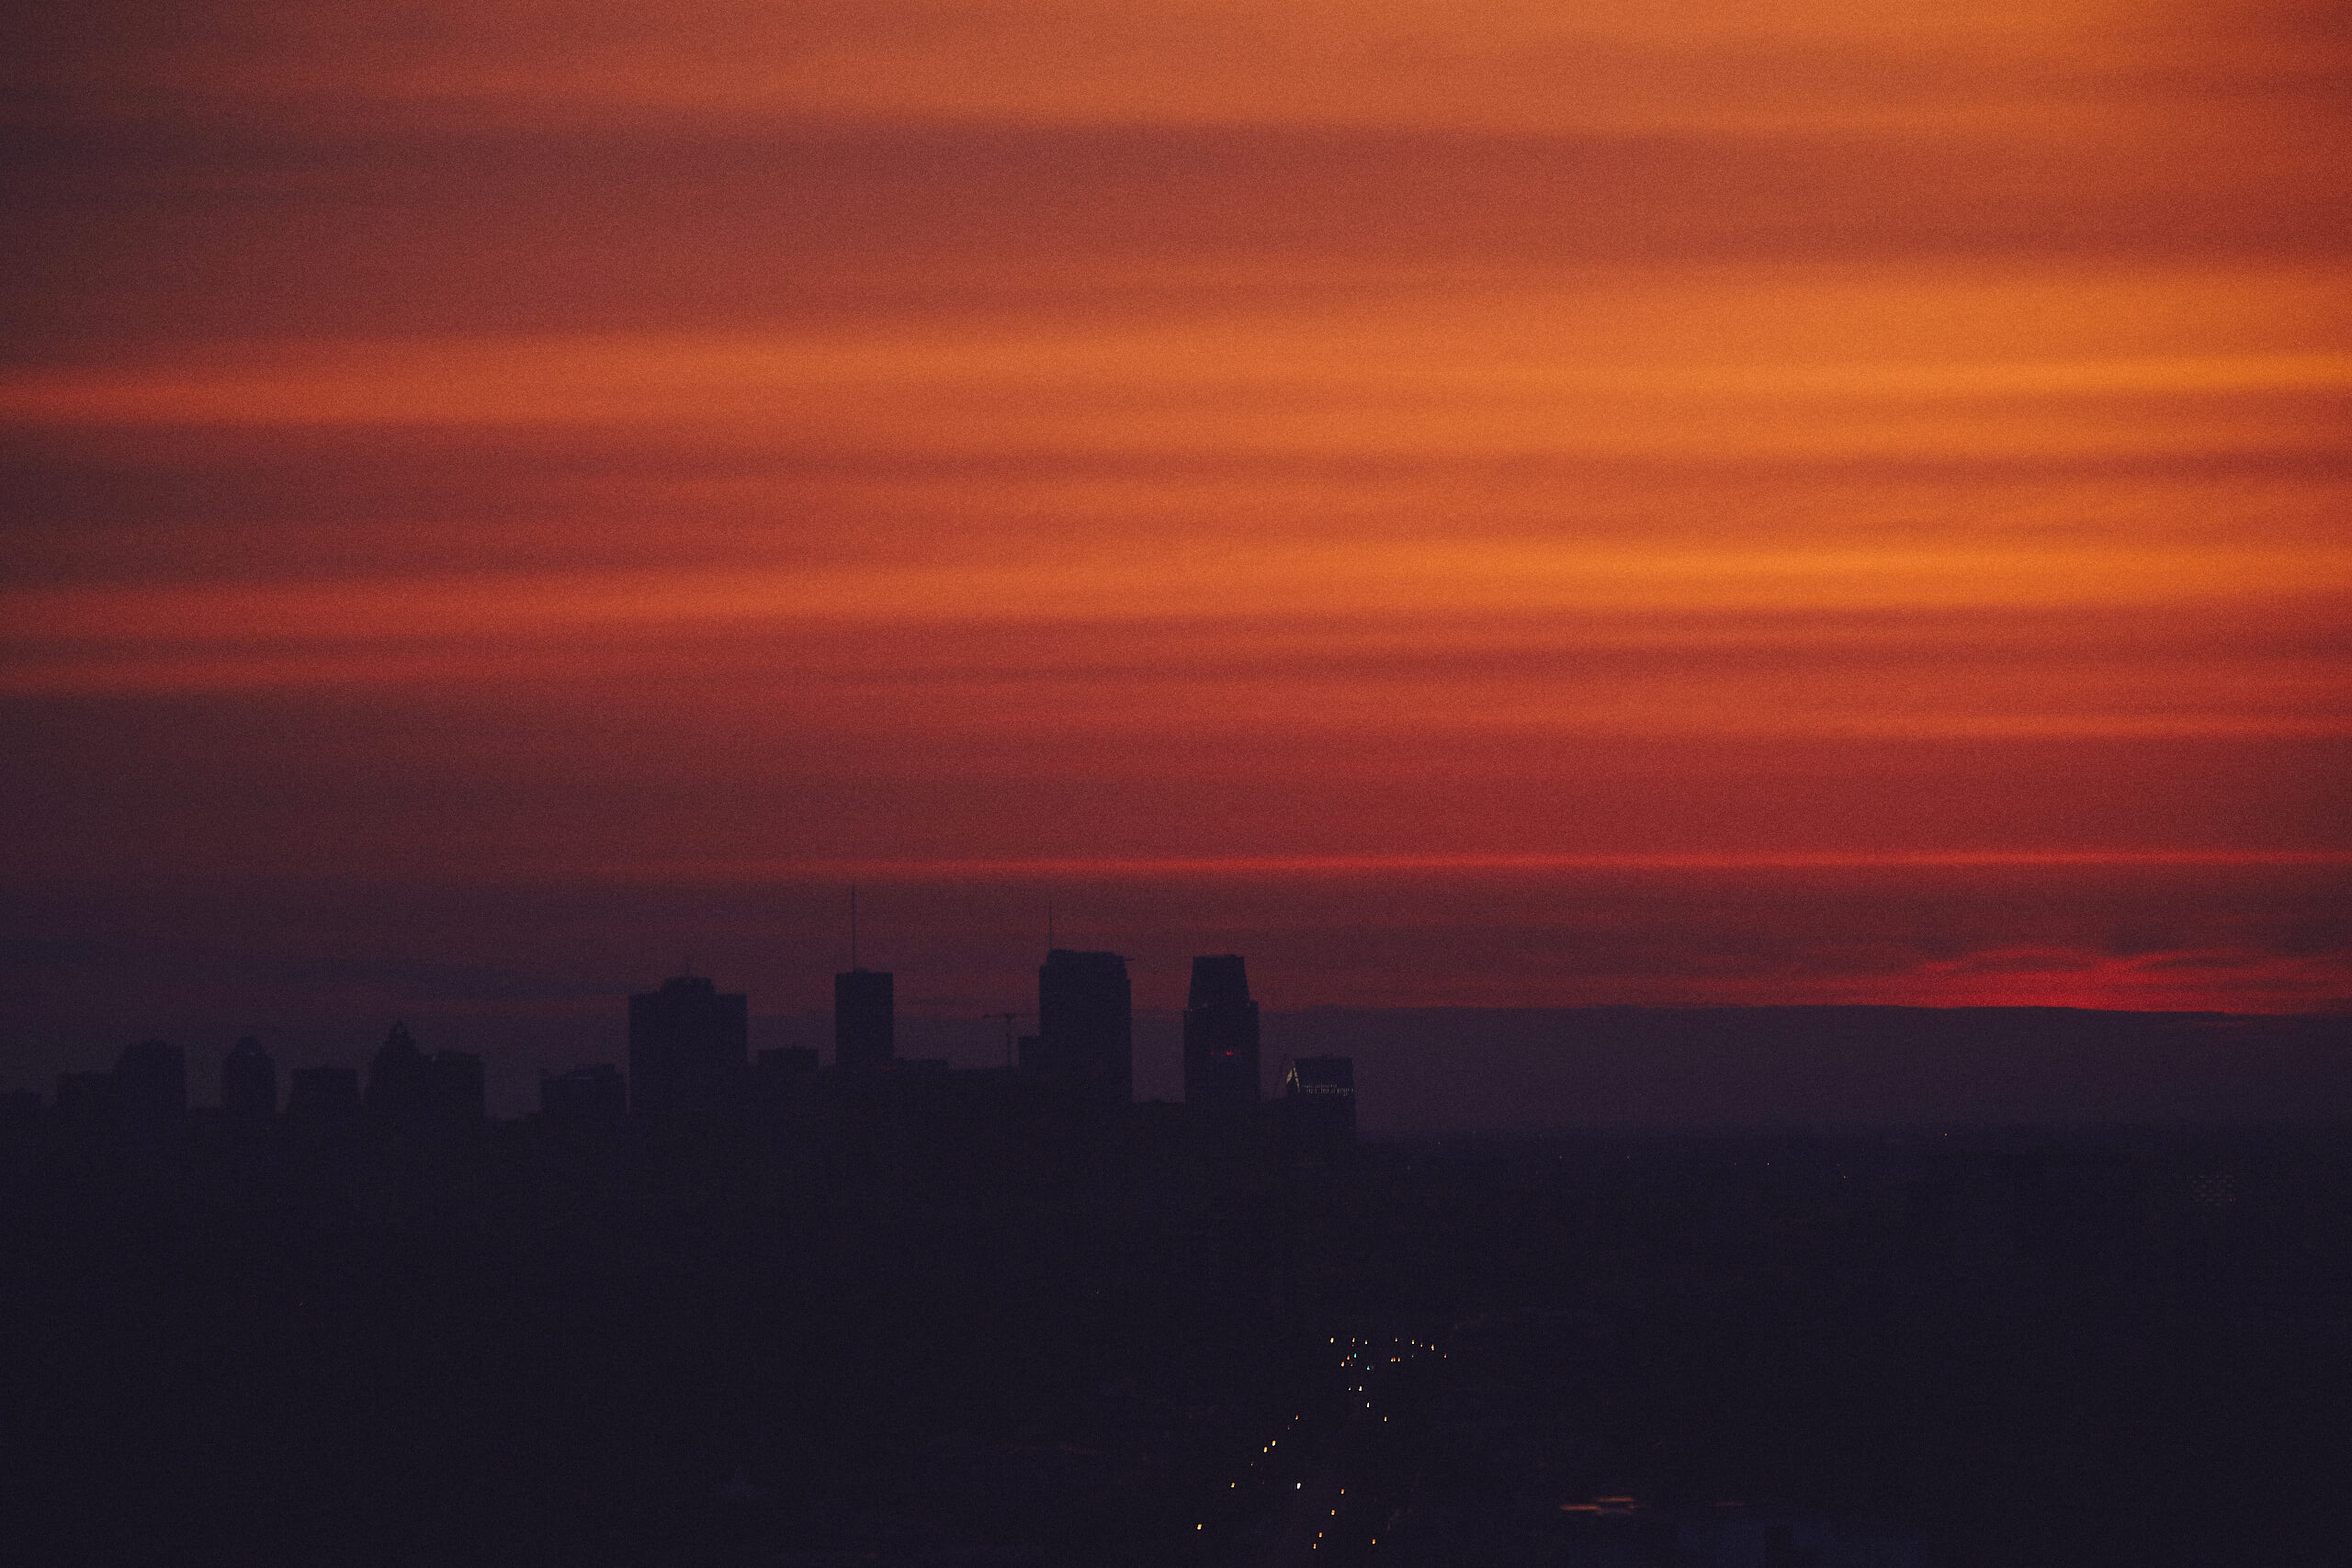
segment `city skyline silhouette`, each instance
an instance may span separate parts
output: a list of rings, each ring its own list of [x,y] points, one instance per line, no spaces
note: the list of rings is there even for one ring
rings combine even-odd
[[[1038,1028],[1012,1065],[953,1066],[879,1030],[893,970],[844,970],[843,1057],[752,1043],[749,998],[699,974],[608,999],[627,1022],[628,1059],[543,1072],[530,1114],[493,1113],[481,1057],[392,1022],[364,1066],[282,1064],[253,1035],[221,1058],[216,1107],[181,1045],[148,1037],[40,1094],[0,1094],[0,1226],[20,1276],[0,1355],[51,1439],[6,1484],[14,1527],[50,1551],[506,1560],[520,1551],[731,1566],[848,1556],[912,1568],[944,1554],[1045,1568],[1100,1563],[1544,1562],[1591,1553],[1645,1568],[1726,1568],[1800,1552],[1868,1563],[2114,1548],[2142,1562],[2324,1562],[2337,1456],[2346,1362],[2321,1311],[2352,1251],[2345,1020],[2029,1010],[1755,1009],[1499,1012],[1534,1055],[1574,1057],[1574,1124],[1399,1127],[1393,1109],[1433,1089],[1415,1056],[1530,1101],[1463,1010],[1261,1011],[1240,953],[1200,955],[1166,1045],[1192,1091],[1180,1103],[1131,1099],[1127,965],[1115,953],[1054,948],[1036,969]],[[2208,1507],[2189,1478],[2233,1486],[2260,1474],[2272,1502],[2256,1517]],[[1255,1043],[1282,1077],[1263,1100],[1226,1063]],[[2191,1115],[2129,1097],[2165,1073],[2198,1099]],[[2137,1369],[2153,1335],[2194,1355],[2156,1381]],[[1884,1059],[1947,1076],[1890,1099]],[[2073,1475],[2058,1461],[2083,1447],[2142,1460]],[[2035,1462],[1993,1511],[1975,1500],[2021,1454]],[[2257,1073],[2288,1100],[2230,1100]],[[2249,1337],[2249,1310],[2301,1309]],[[2022,1098],[1998,1067],[2041,1068]]]
[[[1250,1106],[1283,1093],[1301,1060],[1366,1058],[1380,1083],[1369,1125],[1389,1135],[1604,1127],[1716,1127],[2303,1122],[2352,1114],[2352,1017],[2022,1008],[1749,1007],[1733,1008],[1260,1008],[1241,954],[1193,957],[1182,1010],[1135,1010],[1123,955],[1054,949],[1037,970],[1028,1008],[897,1015],[895,971],[861,968],[834,975],[835,1007],[828,1013],[764,1012],[707,975],[675,975],[649,989],[604,998],[592,1026],[571,1020],[484,1053],[486,1032],[449,1019],[428,1025],[429,1055],[401,1018],[380,1037],[370,1023],[277,1038],[284,1061],[251,1031],[224,1045],[217,1025],[179,1043],[151,1036],[125,1052],[169,1051],[181,1084],[175,1102],[232,1109],[241,1068],[248,1104],[298,1089],[374,1105],[387,1061],[397,1082],[382,1093],[414,1105],[454,1093],[481,1114],[514,1118],[548,1109],[549,1093],[605,1094],[595,1076],[609,1072],[621,1104],[654,1118],[742,1102],[754,1064],[856,1076],[907,1070],[1010,1071],[1085,1085],[1103,1102]],[[124,1092],[115,1046],[54,1042],[47,1075],[22,1058],[1,1090],[62,1112],[74,1095],[96,1094],[111,1107]],[[432,1088],[454,1071],[465,1087]]]

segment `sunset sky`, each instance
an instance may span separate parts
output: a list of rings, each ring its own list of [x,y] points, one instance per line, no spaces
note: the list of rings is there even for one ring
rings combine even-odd
[[[529,1019],[537,1049],[689,958],[775,1015],[821,1007],[851,881],[908,1010],[951,1018],[1025,1004],[1050,899],[1064,942],[1127,952],[1144,1007],[1177,1006],[1192,953],[1240,950],[1267,1004],[1895,1001],[2307,1010],[2352,1003],[2352,25],[2324,1],[1884,7],[1823,0],[1683,0],[1587,7],[1471,0],[895,0],[198,4],[21,7],[0,25],[0,1075],[31,1085],[144,1032],[361,1040],[403,1012],[462,1044]]]

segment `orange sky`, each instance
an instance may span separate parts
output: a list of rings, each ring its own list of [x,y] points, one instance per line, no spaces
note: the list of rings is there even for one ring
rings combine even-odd
[[[814,911],[861,867],[900,886],[908,967],[940,967],[940,994],[1019,991],[989,925],[1021,926],[1050,886],[1102,914],[1090,938],[1180,975],[1188,942],[1230,944],[1273,1003],[1885,1000],[2296,1008],[2352,1004],[2352,935],[2334,890],[2352,852],[2352,37],[2323,5],[1555,5],[508,1],[100,6],[0,22],[0,765],[7,935],[33,953],[63,932],[128,957],[17,958],[10,1039],[71,1017],[78,987],[141,996],[139,955],[192,934],[135,910],[155,881],[300,886],[442,916],[452,899],[603,887],[617,901],[577,949],[642,983],[701,919],[699,952],[785,1005],[834,961],[792,951],[753,898],[711,930],[688,899],[630,912],[622,891],[717,886]],[[208,980],[176,960],[156,1009],[209,1026],[292,1006],[297,981]],[[473,961],[562,991],[543,944],[467,924]],[[302,921],[262,919],[216,957],[220,975],[309,952]],[[1944,913],[1884,929],[1891,886]]]

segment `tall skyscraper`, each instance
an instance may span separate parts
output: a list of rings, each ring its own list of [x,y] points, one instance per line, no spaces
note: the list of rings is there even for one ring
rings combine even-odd
[[[1132,1099],[1132,995],[1125,958],[1114,953],[1052,950],[1039,972],[1039,1035],[1032,1061],[1047,1074],[1080,1088],[1089,1098],[1108,1103],[1126,1103]]]
[[[730,1102],[748,1066],[748,1008],[745,995],[718,993],[711,979],[681,976],[665,980],[658,991],[629,997],[629,1103],[639,1115],[658,1118],[684,1111],[715,1110]]]
[[[835,1010],[834,1030],[836,1066],[848,1071],[872,1071],[888,1066],[895,1055],[894,974],[855,968],[834,976]]]
[[[220,1101],[225,1114],[238,1122],[266,1122],[275,1117],[277,1107],[277,1080],[275,1062],[254,1036],[241,1037],[222,1063]]]
[[[1184,1098],[1190,1106],[1238,1107],[1255,1104],[1260,1097],[1260,1021],[1258,1003],[1250,997],[1243,957],[1235,954],[1195,956],[1183,1021]]]

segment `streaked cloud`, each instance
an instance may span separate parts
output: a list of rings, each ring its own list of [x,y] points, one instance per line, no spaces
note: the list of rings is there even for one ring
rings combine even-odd
[[[633,9],[567,0],[304,6],[253,2],[28,13],[5,24],[8,321],[0,335],[0,704],[19,743],[0,779],[20,876],[365,874],[447,863],[536,888],[576,873],[796,878],[1370,878],[1397,908],[1431,874],[2004,875],[2050,886],[2181,873],[2146,897],[2182,922],[2145,953],[2110,954],[2089,905],[2043,922],[2020,894],[1943,948],[1871,950],[1850,887],[1717,910],[1648,905],[1641,955],[1585,976],[1638,998],[2260,998],[2295,1006],[2352,992],[2343,933],[2289,941],[2245,892],[2227,930],[2190,918],[2211,876],[2334,868],[2352,705],[2352,215],[2340,197],[2352,39],[2329,14],[2295,5],[1871,7],[1685,0],[1581,15],[1531,4],[736,3]],[[1500,1000],[1601,931],[1532,919],[1476,997]],[[1359,897],[1254,929],[1327,976]],[[1367,937],[1354,984],[1436,987]],[[1793,921],[1793,958],[1736,937],[1740,920]]]
[[[640,113],[868,118],[937,117],[1023,122],[1357,123],[1506,127],[1949,123],[2000,116],[2115,118],[2188,90],[2320,94],[2346,43],[2322,12],[2289,5],[2212,6],[2102,4],[2031,7],[1989,2],[1904,14],[1826,0],[1763,6],[1679,0],[1581,12],[1520,0],[1247,6],[1233,0],[1007,0],[951,6],[919,0],[845,0],[783,7],[752,0],[694,0],[648,12],[575,0],[505,0],[489,6],[426,0],[324,9],[272,0],[217,0],[158,14],[121,4],[19,22],[18,83],[55,94],[165,93],[332,114],[400,109],[440,118]]]

